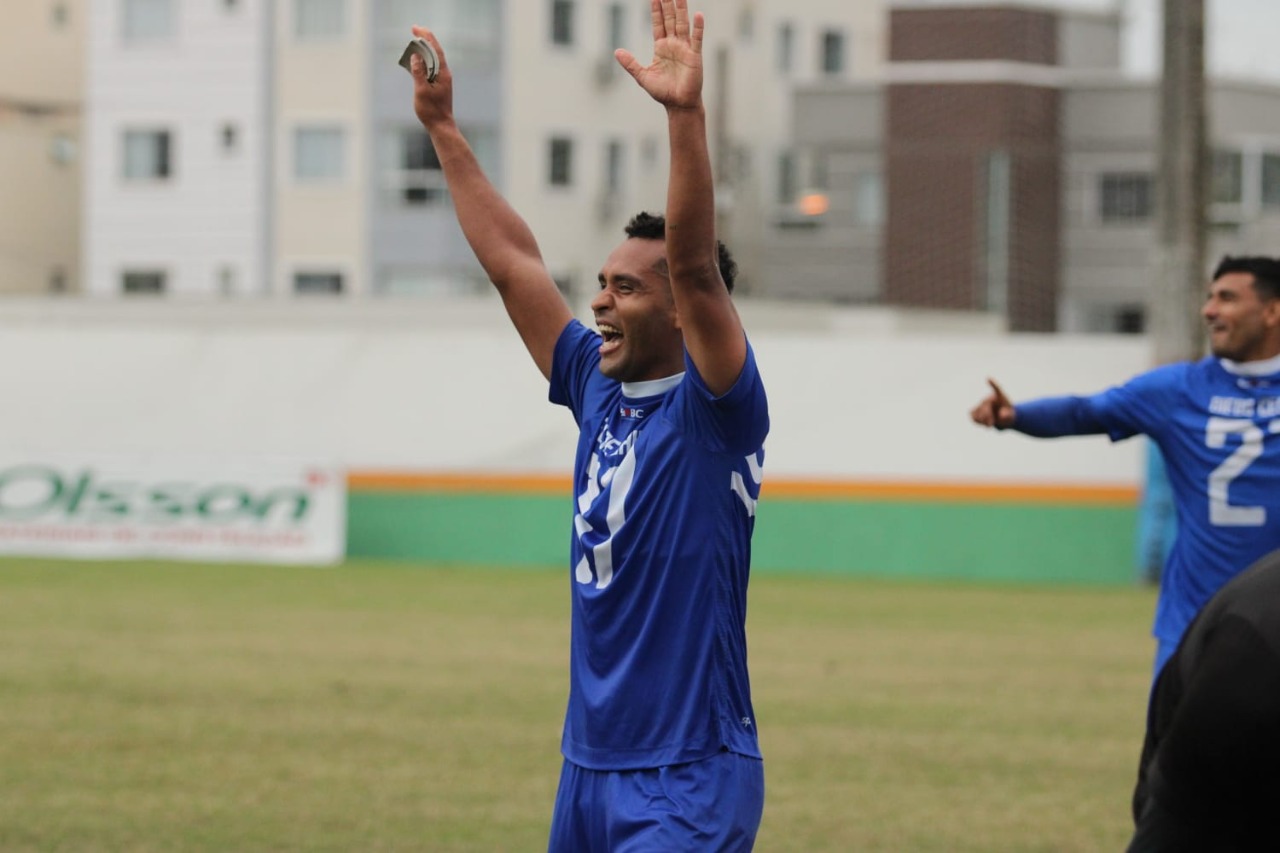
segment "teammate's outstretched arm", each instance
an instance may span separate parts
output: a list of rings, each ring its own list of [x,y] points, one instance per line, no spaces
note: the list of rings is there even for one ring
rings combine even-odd
[[[440,59],[436,80],[428,82],[424,64],[418,55],[411,59],[411,70],[414,80],[414,111],[429,134],[448,185],[458,221],[476,257],[502,297],[507,312],[543,376],[549,379],[555,342],[573,315],[547,270],[531,230],[487,178],[458,127],[453,114],[452,75],[444,51],[433,33],[425,27],[413,27],[413,34],[428,41]]]
[[[988,383],[992,392],[970,411],[970,417],[976,424],[999,429],[1004,429],[1012,427],[1016,420],[1016,408],[996,381],[988,378]]]
[[[732,388],[746,360],[746,340],[741,323],[719,271],[715,216],[714,187],[707,137],[705,108],[702,97],[704,16],[699,12],[690,17],[687,0],[651,0],[654,52],[652,63],[643,67],[631,52],[620,49],[615,54],[620,64],[652,98],[667,108],[671,158],[666,214],[666,249],[672,290],[686,348],[708,388],[718,395]]]

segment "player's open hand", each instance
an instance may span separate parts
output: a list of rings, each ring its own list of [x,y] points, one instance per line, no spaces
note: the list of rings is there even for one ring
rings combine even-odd
[[[427,27],[413,26],[412,31],[415,36],[426,40],[437,55],[439,66],[436,78],[432,81],[428,81],[427,69],[421,57],[415,55],[411,58],[410,69],[414,82],[414,111],[421,123],[430,130],[435,123],[452,119],[452,77],[444,51],[434,34]]]
[[[654,56],[650,65],[642,66],[633,54],[622,48],[614,52],[619,63],[651,97],[669,108],[694,108],[700,106],[703,77],[702,49],[703,45],[704,17],[699,11],[690,19],[687,0],[651,0],[654,44]]]
[[[1013,426],[1015,419],[1015,407],[994,379],[987,380],[992,392],[970,411],[970,417],[976,423],[984,426],[1003,429]]]

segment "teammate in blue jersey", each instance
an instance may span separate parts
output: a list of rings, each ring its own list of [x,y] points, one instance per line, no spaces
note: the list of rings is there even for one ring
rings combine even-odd
[[[562,739],[563,765],[550,832],[549,851],[744,851],[752,848],[763,810],[764,778],[748,675],[745,627],[750,548],[769,421],[764,387],[730,294],[736,267],[714,232],[714,194],[702,98],[704,16],[688,13],[687,0],[652,0],[653,61],[645,67],[625,49],[615,56],[644,92],[666,108],[671,153],[666,216],[637,215],[599,272],[599,292],[591,302],[595,331],[576,320],[545,267],[531,231],[486,178],[452,117],[452,73],[434,34],[416,27],[440,56],[439,76],[429,82],[420,58],[412,60],[415,112],[432,138],[464,232],[536,364],[550,384],[550,401],[568,407],[581,430],[574,467],[570,567],[571,623],[569,696]]]
[[[1161,448],[1176,506],[1177,534],[1163,571],[1153,630],[1158,644],[1154,671],[1158,673],[1196,613],[1223,584],[1263,555],[1280,546],[1280,261],[1263,257],[1225,257],[1216,268],[1202,314],[1207,323],[1211,356],[1195,362],[1164,365],[1096,395],[1051,397],[1013,405],[998,384],[989,380],[992,391],[970,414],[978,424],[1042,437],[1107,433],[1114,442],[1140,433],[1148,436]]]

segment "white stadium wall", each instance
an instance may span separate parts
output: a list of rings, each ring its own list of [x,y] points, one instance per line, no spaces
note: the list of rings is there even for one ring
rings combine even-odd
[[[283,455],[313,459],[355,470],[567,474],[576,434],[568,412],[546,402],[546,387],[494,299],[468,303],[182,303],[9,303],[0,315],[0,389],[5,401],[0,443],[9,453],[160,453],[236,457]],[[883,312],[828,309],[812,313],[792,307],[749,304],[742,309],[770,396],[773,425],[767,447],[766,478],[1120,485],[1139,485],[1144,455],[1139,440],[1112,445],[1102,436],[1042,441],[981,430],[968,422],[967,411],[986,391],[986,376],[998,378],[1013,398],[1099,390],[1148,367],[1149,347],[1143,337],[1002,335],[965,323],[935,322]]]

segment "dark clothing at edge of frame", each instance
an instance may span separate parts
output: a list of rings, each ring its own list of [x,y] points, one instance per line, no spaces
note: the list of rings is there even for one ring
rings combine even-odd
[[[1146,734],[1133,801],[1136,831],[1128,849],[1130,853],[1280,850],[1280,549],[1265,556],[1222,588],[1196,618],[1153,687]]]

